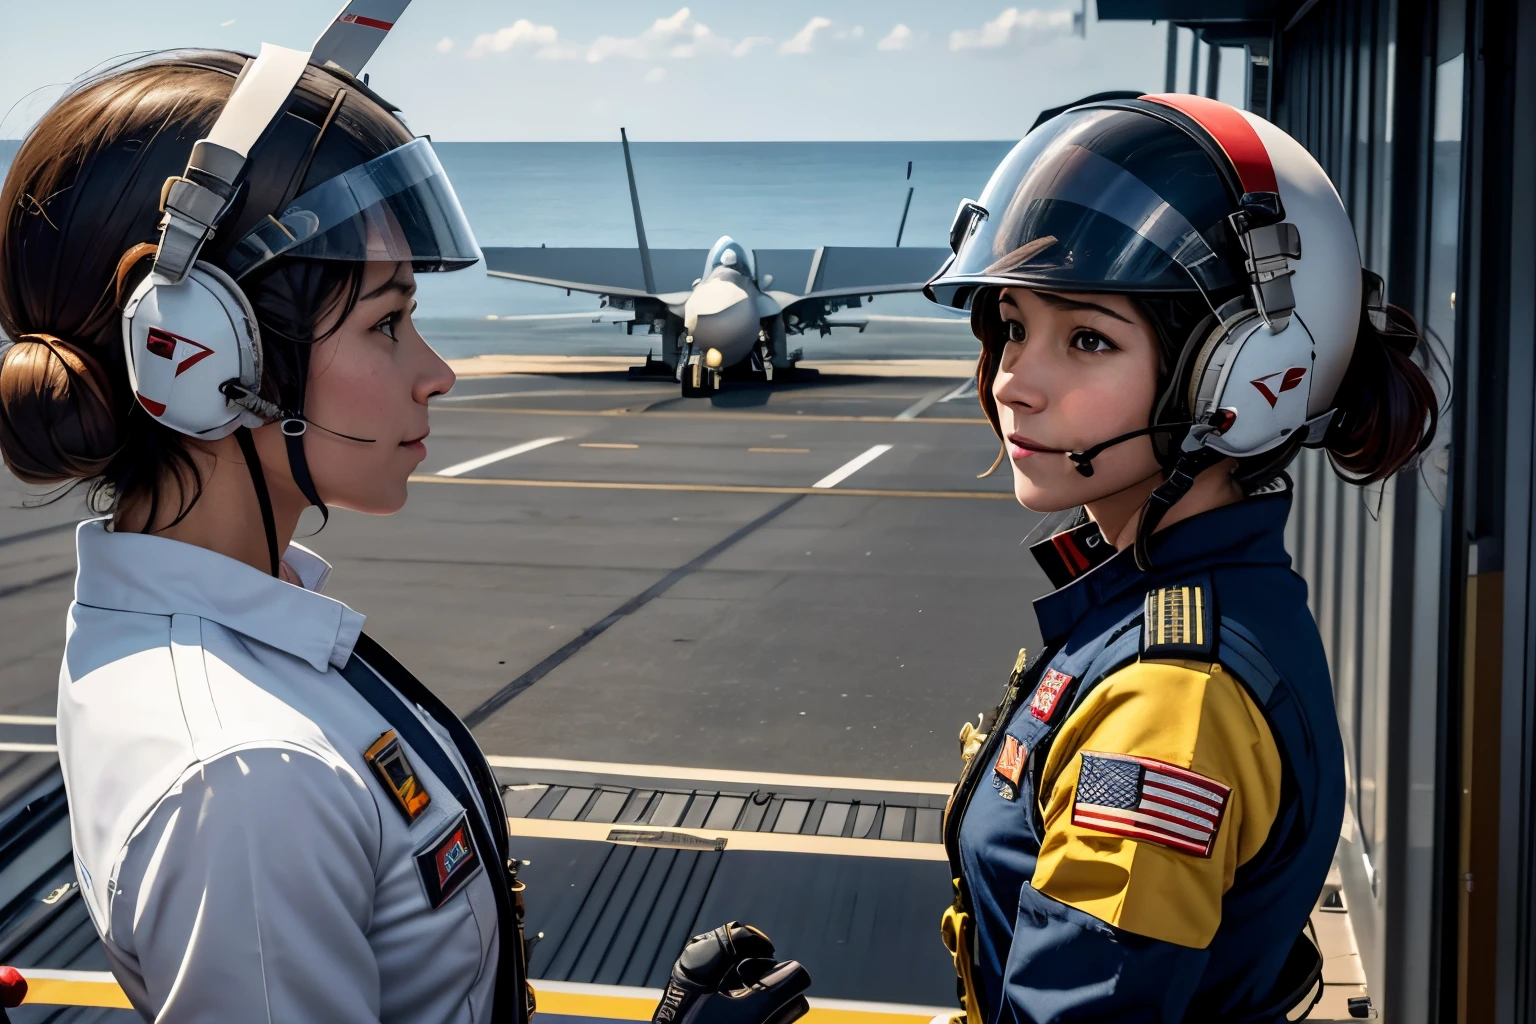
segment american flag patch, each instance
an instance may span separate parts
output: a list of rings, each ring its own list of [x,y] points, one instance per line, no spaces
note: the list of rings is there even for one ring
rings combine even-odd
[[[1073,824],[1106,833],[1157,844],[1202,857],[1210,856],[1231,788],[1205,776],[1156,759],[1084,751],[1072,816]]]

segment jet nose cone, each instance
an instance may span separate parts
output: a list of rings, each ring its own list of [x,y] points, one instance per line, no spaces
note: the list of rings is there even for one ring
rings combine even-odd
[[[717,277],[702,282],[693,290],[685,304],[685,326],[692,329],[700,318],[714,317],[744,302],[749,298],[747,291],[735,282]]]

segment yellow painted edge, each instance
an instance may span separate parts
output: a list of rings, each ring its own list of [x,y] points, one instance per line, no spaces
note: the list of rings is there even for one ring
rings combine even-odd
[[[651,1021],[656,1008],[656,1002],[642,997],[635,997],[552,991],[541,988],[535,981],[534,986],[537,1008],[535,1019],[541,1014],[584,1016],[621,1020]]]
[[[447,477],[431,474],[414,474],[407,479],[412,483],[545,488],[628,490],[720,493],[832,495],[850,497],[877,497],[999,500],[1015,500],[1012,492],[918,490],[792,487],[782,486],[681,484],[630,482],[548,480],[464,477]]]
[[[38,1004],[122,1008],[132,1008],[128,998],[115,980],[107,981],[37,977],[21,970],[28,986],[23,1004]]]
[[[711,840],[726,839],[726,850],[746,850],[820,855],[868,857],[886,859],[947,861],[943,844],[909,842],[779,833],[717,830],[526,818],[508,818],[509,833],[514,836],[606,842],[610,832],[616,829],[638,832],[677,833]]]
[[[648,1021],[653,1017],[655,997],[562,991],[545,988],[535,981],[533,985],[540,1014],[594,1017],[615,1020]],[[104,980],[30,976],[23,971],[28,980],[28,990],[24,1005],[53,1005],[131,1009],[131,1004],[116,980]],[[810,1024],[927,1024],[933,1014],[892,1009],[880,1010],[813,1004],[805,1020]]]

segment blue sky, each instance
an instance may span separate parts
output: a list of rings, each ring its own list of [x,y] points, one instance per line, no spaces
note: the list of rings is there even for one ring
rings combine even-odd
[[[609,140],[621,125],[644,140],[992,139],[1022,136],[1038,111],[1102,89],[1162,90],[1167,29],[1147,23],[1098,23],[1090,1],[1086,39],[1070,34],[1072,0],[1030,7],[964,0],[943,4],[913,0],[786,0],[765,4],[702,0],[684,6],[676,0],[415,0],[368,68],[375,88],[402,108],[413,130],[444,140]],[[64,5],[7,0],[0,59],[0,138],[21,136],[70,78],[115,55],[180,45],[209,45],[254,52],[262,41],[305,48],[341,6],[339,0],[74,0]],[[1242,70],[1238,51],[1224,53],[1219,97],[1241,104]],[[1186,83],[1190,35],[1183,33],[1179,82]]]

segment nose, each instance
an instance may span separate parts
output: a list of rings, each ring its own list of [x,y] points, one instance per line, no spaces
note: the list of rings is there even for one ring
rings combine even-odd
[[[456,381],[456,374],[448,364],[428,345],[422,345],[427,355],[426,363],[416,377],[413,387],[413,397],[418,404],[426,405],[431,397],[444,394],[451,390]]]
[[[1010,343],[1004,348],[993,383],[993,397],[999,405],[1008,405],[1017,409],[1038,412],[1044,409],[1047,403],[1042,383],[1044,376],[1039,367],[1031,366],[1035,361],[1029,358],[1026,346],[1016,343]]]

